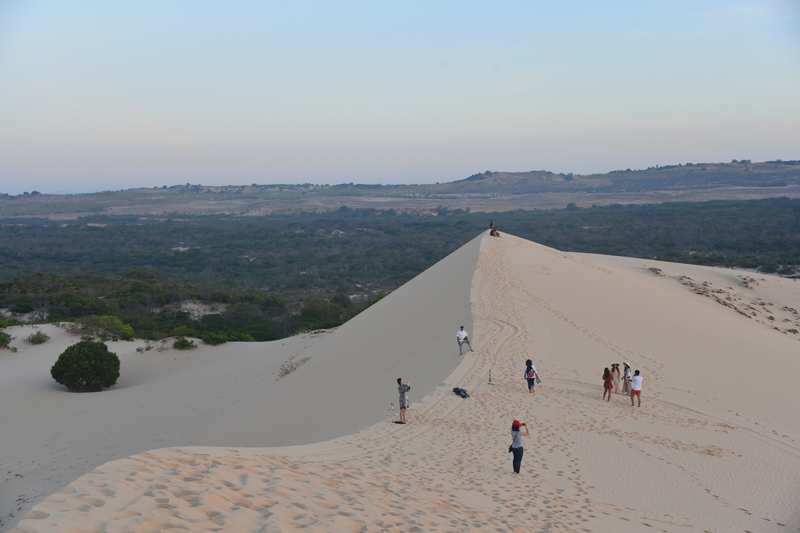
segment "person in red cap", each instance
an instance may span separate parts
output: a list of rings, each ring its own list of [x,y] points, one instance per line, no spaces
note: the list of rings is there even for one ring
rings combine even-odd
[[[511,432],[513,440],[509,450],[513,455],[513,467],[515,475],[519,475],[524,450],[521,436],[529,436],[527,424],[521,423],[517,420],[513,420],[512,425]],[[520,427],[525,426],[525,432],[522,434]]]

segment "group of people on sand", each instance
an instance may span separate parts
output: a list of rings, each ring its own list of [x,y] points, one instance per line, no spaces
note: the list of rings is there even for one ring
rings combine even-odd
[[[617,395],[620,391],[620,379],[622,379],[622,393],[630,396],[632,407],[634,404],[634,398],[637,398],[639,408],[641,405],[641,394],[643,378],[637,369],[631,376],[631,366],[626,362],[623,363],[624,369],[621,377],[619,363],[615,362],[611,366],[611,371],[607,366],[604,370],[602,377],[604,384],[603,400],[610,401],[612,388]]]
[[[493,223],[493,221],[490,221],[490,236],[499,237],[500,237],[500,234],[494,226]]]

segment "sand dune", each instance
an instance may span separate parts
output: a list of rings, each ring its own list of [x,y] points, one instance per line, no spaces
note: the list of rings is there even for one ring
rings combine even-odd
[[[34,330],[30,326],[10,328],[18,353],[0,352],[0,523],[0,529],[9,527],[39,501],[81,475],[106,462],[158,447],[197,444],[201,432],[251,391],[274,383],[281,364],[327,335],[305,335],[270,343],[230,343],[216,347],[204,346],[185,352],[174,350],[137,352],[144,342],[116,342],[108,345],[121,359],[121,376],[116,386],[102,393],[72,394],[51,379],[49,372],[61,351],[79,339],[54,326],[45,325],[39,328],[53,338],[45,344],[33,347],[22,340]]]
[[[499,239],[482,236],[336,332],[302,351],[314,355],[310,362],[266,390],[252,388],[204,428],[203,437],[226,447],[167,447],[106,463],[39,503],[12,531],[286,531],[304,528],[311,531],[643,531],[800,531],[800,418],[795,381],[800,369],[797,309],[800,298],[799,282],[726,270],[565,253],[506,235]],[[641,409],[620,394],[601,402],[601,371],[613,361],[628,361],[645,376]],[[386,393],[398,372],[430,385],[411,407],[409,425],[399,426],[382,419]],[[509,423],[517,417],[531,426],[520,476],[511,474]],[[471,318],[476,352],[454,357],[453,327]],[[325,442],[276,448],[241,448],[262,437],[267,445],[313,441],[317,422],[319,441],[336,435],[337,429],[356,431]],[[530,356],[544,379],[530,395],[522,377],[522,364]],[[386,345],[390,356],[372,366],[385,338],[375,332],[379,327],[401,332],[403,343]],[[334,398],[326,413],[316,416],[305,394]],[[368,410],[342,390],[341,382],[377,405]],[[453,386],[465,386],[473,396],[465,401],[450,392]],[[279,402],[281,415],[264,415],[263,408]],[[310,441],[283,435],[284,430],[310,436]],[[267,420],[275,423],[268,433],[257,433]],[[352,361],[335,355],[345,350]]]
[[[53,338],[46,344],[34,347],[22,341],[34,327],[9,328],[19,353],[0,353],[0,462],[5,481],[0,488],[0,529],[8,528],[43,498],[105,462],[160,447],[185,445],[270,446],[316,442],[343,436],[385,419],[391,403],[397,404],[396,378],[415,368],[425,368],[412,379],[411,399],[420,398],[438,386],[460,362],[454,334],[461,324],[471,329],[469,291],[480,246],[480,236],[332,333],[316,335],[309,334],[268,343],[230,343],[215,347],[204,345],[186,352],[176,350],[137,352],[144,342],[109,342],[110,349],[122,359],[119,384],[99,394],[71,394],[53,381],[48,372],[63,349],[79,339],[50,324],[41,328]],[[277,379],[282,362],[306,362],[281,379]],[[438,318],[430,321],[429,312]]]

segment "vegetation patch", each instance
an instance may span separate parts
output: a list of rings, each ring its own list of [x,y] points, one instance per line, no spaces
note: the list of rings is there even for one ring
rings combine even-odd
[[[204,343],[209,344],[214,346],[222,344],[228,342],[228,336],[224,333],[206,333],[201,336]]]
[[[197,348],[194,342],[183,337],[181,337],[175,340],[173,344],[173,348],[181,350],[191,349],[192,348]]]
[[[0,349],[5,349],[9,347],[9,343],[11,342],[12,338],[10,335],[4,332],[0,331]]]
[[[36,345],[42,344],[50,340],[50,336],[41,331],[37,331],[24,339],[27,342],[31,344]]]
[[[291,360],[284,362],[279,370],[278,378],[284,377],[291,373],[311,359],[311,358],[307,356],[297,360]]]
[[[56,382],[65,386],[72,392],[96,392],[114,385],[119,377],[120,361],[116,354],[110,352],[104,343],[84,339],[66,349],[59,357],[56,363],[51,369],[51,375]]]
[[[90,315],[78,318],[75,322],[71,323],[68,327],[71,332],[86,335],[95,336],[105,341],[110,340],[132,340],[134,336],[134,331],[132,327],[122,322],[118,317],[109,315],[101,316]]]

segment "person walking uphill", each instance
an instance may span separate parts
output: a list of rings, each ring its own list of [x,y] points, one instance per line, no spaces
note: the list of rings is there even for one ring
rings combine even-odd
[[[521,423],[517,420],[512,421],[511,435],[513,440],[509,450],[513,455],[513,468],[516,475],[520,474],[521,463],[524,451],[522,440],[521,436],[529,436],[527,424]],[[525,433],[522,433],[520,427],[525,426]]]
[[[475,351],[471,348],[471,344],[469,340],[467,332],[464,330],[464,326],[461,326],[459,331],[457,333],[457,340],[459,348],[459,355],[462,355],[462,345],[466,344],[470,347],[470,351]]]
[[[402,378],[397,378],[399,398],[400,416],[400,424],[407,424],[406,411],[408,407],[408,392],[410,389],[410,378],[403,385]]]
[[[536,374],[536,370],[530,359],[527,359],[524,374],[527,381],[528,387],[530,393],[535,393],[534,387],[535,383]]]

